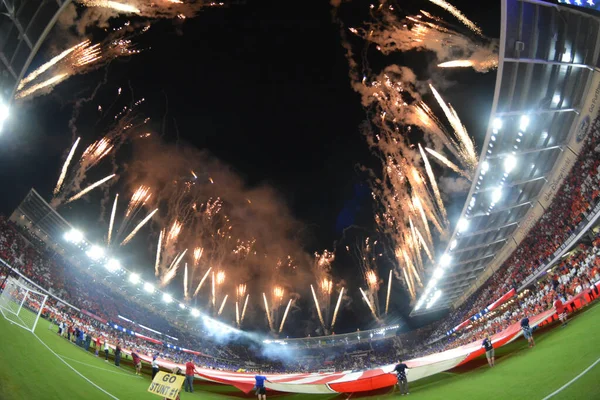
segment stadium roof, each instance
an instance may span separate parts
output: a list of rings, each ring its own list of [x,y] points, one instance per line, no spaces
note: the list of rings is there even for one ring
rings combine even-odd
[[[484,282],[509,256],[541,215],[573,163],[578,149],[569,144],[575,136],[579,122],[586,110],[582,110],[584,103],[595,94],[590,90],[592,77],[597,69],[598,55],[600,51],[600,20],[590,14],[536,0],[502,0],[499,63],[494,98],[488,127],[474,179],[455,231],[437,268],[411,315],[415,315],[458,306]]]

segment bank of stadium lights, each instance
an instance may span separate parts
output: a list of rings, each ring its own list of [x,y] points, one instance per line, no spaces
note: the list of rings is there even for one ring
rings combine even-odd
[[[461,233],[465,232],[468,228],[470,223],[468,219],[464,218],[462,218],[458,221],[457,228],[458,232]]]
[[[179,303],[180,310],[181,309],[185,309],[186,308],[185,304],[181,303]]]
[[[496,187],[492,192],[492,207],[501,200],[502,196],[502,188],[500,187]]]
[[[457,244],[457,240],[455,239],[453,239],[450,244],[449,248],[450,250],[454,250],[456,248]]]
[[[77,245],[84,241],[84,237],[82,233],[82,232],[76,229],[71,229],[64,234],[64,239],[69,242]]]
[[[524,132],[526,132],[528,126],[530,121],[530,118],[526,115],[522,115],[519,122],[519,131]]]
[[[426,308],[426,309],[430,309],[437,301],[441,296],[442,295],[442,291],[438,289],[434,294],[432,298],[428,301]]]
[[[104,249],[96,245],[92,245],[86,252],[86,255],[91,259],[95,261],[97,261],[104,257]]]
[[[164,302],[168,304],[172,302],[173,300],[172,296],[170,294],[164,293],[163,294],[162,298]]]
[[[115,272],[121,269],[121,266],[119,261],[115,259],[110,259],[106,262],[105,267],[109,272]]]
[[[452,259],[450,255],[446,253],[445,255],[444,253],[440,259],[440,266],[443,268],[447,268],[450,264],[452,260]]]
[[[194,308],[192,308],[191,311],[191,315],[194,317],[199,317],[200,315],[200,313],[198,309]]]
[[[145,282],[143,287],[145,291],[149,293],[153,293],[155,289],[153,284],[149,283],[150,282]]]
[[[512,155],[508,155],[508,156],[504,158],[504,162],[503,163],[505,174],[509,174],[513,171],[517,164],[517,159]]]
[[[129,277],[129,282],[135,285],[139,283],[140,281],[140,275],[136,273],[131,273]]]
[[[4,100],[0,98],[0,132],[2,132],[2,130],[4,123],[8,118],[10,113],[8,104],[4,102]]]

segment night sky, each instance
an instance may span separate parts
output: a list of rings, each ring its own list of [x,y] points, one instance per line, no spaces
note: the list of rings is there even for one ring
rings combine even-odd
[[[371,198],[367,179],[356,167],[360,165],[378,169],[378,161],[370,152],[359,128],[365,117],[359,95],[350,88],[347,63],[340,40],[339,27],[333,21],[329,2],[252,1],[222,9],[206,9],[196,18],[184,22],[160,21],[137,40],[144,52],[127,60],[118,60],[106,68],[81,76],[77,76],[58,86],[52,93],[29,102],[13,112],[12,127],[0,136],[0,182],[5,189],[0,211],[7,216],[32,186],[48,199],[56,180],[64,152],[72,142],[68,124],[75,100],[89,95],[98,82],[107,77],[106,83],[78,120],[82,136],[94,131],[94,103],[110,101],[120,86],[127,94],[132,87],[136,98],[147,98],[145,113],[153,118],[152,129],[159,133],[164,129],[166,141],[180,141],[205,149],[230,166],[251,185],[268,183],[281,193],[297,218],[305,224],[308,241],[304,245],[309,253],[332,248],[335,241],[344,246],[373,231]],[[478,144],[483,138],[493,95],[495,72],[479,75],[469,71],[445,71],[443,75],[448,85],[441,92],[455,107]],[[497,2],[486,2],[485,7],[472,8],[472,1],[463,0],[453,2],[482,27],[486,35],[498,38],[500,11]],[[347,331],[370,326],[371,317],[355,292],[352,307],[344,311],[336,330]],[[426,64],[433,58],[422,53],[390,56],[384,61],[403,63],[413,68],[422,80],[440,72]],[[414,326],[430,319],[407,321],[410,307],[404,290],[398,289],[393,294],[391,307],[398,321]],[[334,274],[352,283],[357,294],[358,267],[342,256],[334,269]],[[464,202],[463,194],[449,198],[447,205],[451,222],[455,222]],[[349,18],[360,18],[369,3],[357,1]],[[310,313],[303,313],[293,329],[303,330]],[[47,56],[44,47],[34,64],[39,65]],[[428,7],[439,15],[453,22],[443,11]],[[300,306],[306,309],[313,305],[302,298]],[[344,230],[352,226],[346,233],[345,242],[340,242]],[[409,6],[418,7],[422,2],[413,1]]]

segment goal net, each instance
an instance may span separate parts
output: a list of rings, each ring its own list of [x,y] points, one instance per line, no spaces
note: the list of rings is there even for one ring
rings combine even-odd
[[[34,332],[38,321],[47,299],[47,295],[34,290],[23,282],[9,276],[6,281],[0,297],[0,311],[4,317],[11,322],[29,331]]]

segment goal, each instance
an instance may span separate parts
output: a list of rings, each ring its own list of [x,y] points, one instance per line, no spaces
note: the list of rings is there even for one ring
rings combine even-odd
[[[6,281],[0,297],[0,311],[5,319],[29,331],[34,332],[38,321],[47,300],[47,295],[34,290],[23,282],[9,276]]]

